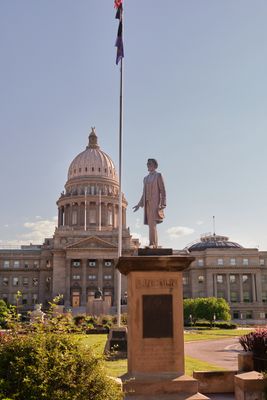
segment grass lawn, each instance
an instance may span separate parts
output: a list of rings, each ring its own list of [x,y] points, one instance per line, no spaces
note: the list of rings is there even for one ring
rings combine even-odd
[[[225,330],[214,329],[210,330],[194,331],[189,332],[187,330],[184,335],[185,341],[213,340],[225,338],[235,337],[244,335],[251,331],[251,329],[246,330],[242,329],[232,330]],[[85,346],[93,347],[94,351],[99,355],[102,355],[105,345],[107,339],[107,335],[103,334],[97,335],[79,335],[79,338]],[[194,370],[200,370],[213,371],[218,370],[218,367],[203,361],[185,356],[185,374],[192,376]],[[115,361],[105,361],[105,365],[107,369],[108,375],[116,377],[122,375],[127,372],[127,359],[122,359]]]
[[[252,331],[252,329],[228,329],[222,330],[224,329],[213,329],[209,330],[195,330],[191,331],[189,330],[184,332],[184,341],[186,342],[191,341],[210,340],[214,340],[226,338],[237,337],[242,336]]]

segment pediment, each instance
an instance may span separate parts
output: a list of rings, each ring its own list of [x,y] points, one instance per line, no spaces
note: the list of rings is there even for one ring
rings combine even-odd
[[[78,241],[77,242],[70,245],[66,246],[66,249],[115,249],[118,247],[112,243],[95,236],[91,236],[91,237],[86,238]]]

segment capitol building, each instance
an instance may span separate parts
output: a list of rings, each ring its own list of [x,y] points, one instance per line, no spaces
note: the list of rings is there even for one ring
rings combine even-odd
[[[99,287],[104,301],[109,305],[108,312],[112,313],[116,312],[117,286],[116,271],[115,267],[118,255],[119,181],[113,161],[99,146],[95,129],[92,128],[86,149],[76,156],[70,164],[64,190],[57,201],[58,213],[58,223],[52,238],[45,238],[43,244],[22,246],[18,249],[0,249],[0,298],[11,304],[16,304],[16,293],[21,291],[20,310],[26,312],[33,309],[36,304],[42,303],[44,310],[48,307],[49,302],[59,294],[63,296],[62,302],[66,310],[71,308],[74,314],[90,312],[88,306]],[[232,319],[246,323],[252,322],[265,323],[267,316],[267,252],[254,248],[244,248],[240,244],[231,242],[227,237],[215,234],[203,235],[199,240],[185,249],[196,259],[183,274],[183,298],[210,297],[224,297],[230,305]],[[122,194],[122,256],[130,256],[136,253],[140,242],[132,237],[126,223],[127,200]],[[127,304],[127,287],[126,278],[122,276],[121,304]]]
[[[44,310],[56,295],[63,295],[62,302],[67,309],[71,308],[76,313],[83,313],[87,311],[88,300],[94,297],[96,290],[100,288],[104,299],[108,299],[111,308],[116,304],[116,277],[115,264],[118,256],[119,183],[113,160],[100,148],[94,127],[92,129],[86,149],[74,158],[69,167],[65,189],[57,200],[58,214],[58,222],[53,238],[45,238],[43,245],[31,245],[21,246],[21,249],[0,249],[0,298],[12,304],[16,304],[16,294],[19,290],[22,294],[22,311],[32,310],[35,304],[42,303]],[[139,244],[138,240],[132,239],[129,230],[126,226],[126,213],[127,201],[122,194],[122,255],[129,256],[133,254]],[[122,303],[126,302],[127,295],[126,278],[122,276]]]

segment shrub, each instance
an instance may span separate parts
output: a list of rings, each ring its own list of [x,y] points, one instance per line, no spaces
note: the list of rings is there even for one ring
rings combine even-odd
[[[212,324],[213,329],[214,328],[221,329],[235,329],[237,328],[237,324],[225,321],[217,321]],[[185,327],[192,327],[192,326],[197,329],[201,328],[202,329],[210,329],[211,327],[210,322],[206,321],[197,321],[194,325],[189,321],[185,321],[184,324]]]
[[[2,335],[0,338],[0,399],[24,400],[117,400],[122,398],[121,392],[114,382],[106,376],[103,367],[102,361],[92,353],[90,348],[84,347],[75,339],[69,335],[49,333],[36,333],[25,335]]]
[[[80,315],[81,314],[74,316],[73,319],[75,325],[78,326],[79,326],[85,323],[85,320],[86,316],[82,314]]]
[[[237,329],[237,324],[235,323],[222,321],[218,321],[216,322],[215,323],[215,327],[219,328],[220,329]]]
[[[7,326],[7,318],[9,314],[9,308],[5,302],[4,300],[0,300],[0,327],[2,328],[6,328]]]
[[[267,354],[267,329],[258,329],[252,332],[239,338],[239,342],[245,351],[250,351],[257,355],[260,355]]]

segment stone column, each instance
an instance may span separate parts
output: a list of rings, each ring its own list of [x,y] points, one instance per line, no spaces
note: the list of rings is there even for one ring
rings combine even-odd
[[[71,270],[71,259],[66,259],[66,271],[65,280],[66,284],[65,297],[65,306],[68,307],[70,306],[70,292]]]
[[[226,278],[226,291],[227,301],[229,302],[231,301],[230,296],[230,287],[229,278],[229,274],[227,274],[229,273],[225,274]]]
[[[81,280],[82,285],[81,302],[81,306],[86,306],[87,300],[86,288],[87,284],[87,259],[83,259],[82,262],[82,277],[81,275],[82,281]]]
[[[244,300],[243,293],[243,285],[242,274],[239,274],[239,278],[240,294],[240,301],[242,304]]]
[[[115,206],[113,202],[112,207],[112,225],[114,229],[115,227]]]
[[[58,207],[58,228],[61,224],[61,207]]]
[[[126,228],[126,209],[124,206],[122,209],[122,227],[125,228]]]
[[[63,205],[62,210],[62,226],[66,225],[65,224],[65,208]]]
[[[80,220],[79,225],[80,225],[82,229],[84,229],[84,225],[85,219],[84,221],[85,214],[84,216],[85,212],[84,214],[85,208],[85,204],[86,203],[82,202],[80,204],[79,211],[80,209],[79,214],[80,214],[79,219],[80,217],[79,222]]]
[[[98,266],[98,280],[97,284],[102,290],[103,286],[103,259],[99,259],[97,260]]]
[[[69,205],[65,204],[64,209],[64,226],[68,225],[68,206]]]
[[[252,290],[252,301],[253,303],[257,301],[257,299],[255,287],[256,282],[255,279],[255,274],[251,274],[251,278]]]
[[[213,277],[214,287],[214,297],[217,297],[217,274],[215,273]]]
[[[257,272],[255,275],[256,294],[258,302],[262,302],[262,293],[261,288],[262,282],[261,273]]]

